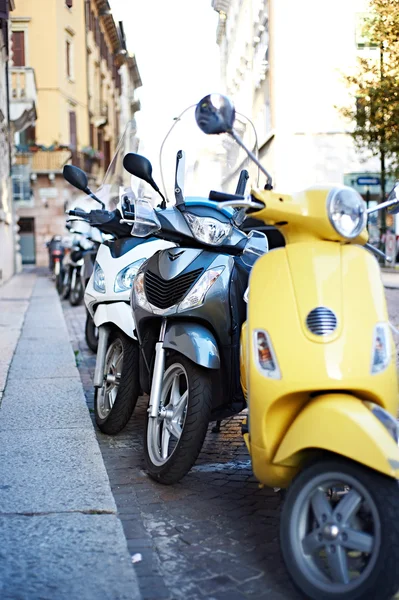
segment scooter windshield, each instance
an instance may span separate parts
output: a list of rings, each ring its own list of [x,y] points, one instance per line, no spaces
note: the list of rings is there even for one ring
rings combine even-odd
[[[145,155],[145,148],[143,143],[137,134],[137,127],[133,120],[128,123],[116,149],[114,156],[108,168],[102,183],[95,194],[105,205],[106,209],[112,211],[119,207],[124,196],[127,196],[131,202],[138,198],[152,198],[154,193],[150,186],[140,179],[129,174],[123,167],[123,161],[126,154],[132,152]]]
[[[211,190],[235,193],[241,172],[245,168],[250,176],[245,190],[249,191],[251,185],[257,187],[259,173],[258,168],[248,157],[244,150],[227,134],[210,136],[205,134],[199,129],[195,119],[195,104],[185,110],[175,121],[168,132],[162,144],[160,155],[160,167],[163,190],[169,202],[175,203],[177,194],[176,189],[181,190],[181,196],[185,199],[196,197],[207,198]],[[249,119],[237,112],[235,128],[247,146],[257,155],[258,151],[257,141],[255,128]],[[183,157],[179,162],[178,174],[176,178],[177,155],[179,151],[183,151]]]

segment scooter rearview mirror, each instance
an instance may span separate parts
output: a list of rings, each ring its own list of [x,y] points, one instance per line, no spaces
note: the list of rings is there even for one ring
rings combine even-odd
[[[129,153],[124,156],[123,164],[124,168],[132,175],[146,182],[162,197],[164,206],[165,209],[166,203],[165,199],[158,186],[154,180],[152,176],[152,165],[150,161],[145,157],[134,153]]]
[[[232,132],[235,119],[235,108],[229,98],[220,94],[210,94],[202,99],[197,105],[195,111],[195,117],[198,127],[206,134],[214,135],[212,134],[230,133]]]
[[[88,180],[87,176],[85,172],[79,168],[73,165],[65,165],[63,171],[64,179],[76,188],[86,193],[90,193],[88,186]]]

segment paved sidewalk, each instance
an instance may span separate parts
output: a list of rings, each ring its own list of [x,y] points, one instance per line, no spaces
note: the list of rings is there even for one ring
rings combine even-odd
[[[7,358],[2,363],[2,382],[7,368],[8,376],[0,410],[0,599],[8,600],[139,600],[141,596],[105,468],[86,405],[74,354],[71,348],[62,311],[53,283],[46,278],[37,278],[33,275],[21,275],[0,289],[0,353]]]
[[[399,271],[391,270],[390,271],[386,270],[382,270],[381,275],[383,283],[385,288],[392,289],[399,289]]]

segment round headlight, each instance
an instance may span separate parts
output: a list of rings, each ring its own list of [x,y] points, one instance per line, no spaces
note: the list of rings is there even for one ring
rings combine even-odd
[[[327,198],[327,210],[330,221],[337,233],[343,237],[351,239],[357,237],[365,227],[367,222],[367,216],[366,205],[360,194],[353,189],[348,187],[332,189]]]

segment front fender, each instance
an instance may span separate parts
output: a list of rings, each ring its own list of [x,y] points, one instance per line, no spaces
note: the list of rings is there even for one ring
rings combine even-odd
[[[128,336],[133,339],[137,339],[134,333],[135,325],[130,305],[124,302],[113,302],[115,303],[99,304],[96,309],[94,315],[94,322],[97,328],[106,323],[114,324]]]
[[[393,478],[399,478],[399,449],[393,438],[365,404],[357,398],[348,394],[336,393],[316,397],[310,401],[297,417],[286,433],[277,451],[273,461],[274,465],[295,467],[301,464],[305,451],[320,449],[342,455],[346,457]]]
[[[163,347],[174,350],[185,356],[195,363],[206,368],[215,369],[220,368],[220,357],[216,340],[212,333],[205,327],[199,324],[191,322],[176,322],[169,325],[166,332]]]

